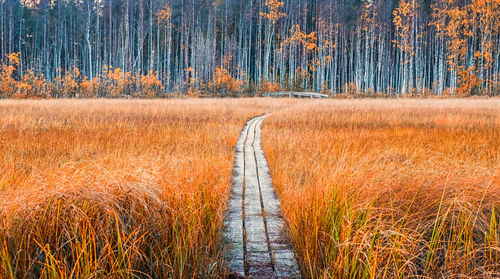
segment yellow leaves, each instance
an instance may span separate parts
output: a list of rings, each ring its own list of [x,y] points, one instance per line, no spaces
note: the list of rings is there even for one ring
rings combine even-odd
[[[259,14],[264,18],[269,20],[273,25],[281,18],[286,16],[286,13],[284,13],[280,12],[280,9],[284,6],[284,2],[283,1],[275,0],[266,0],[265,3],[266,8],[267,7],[268,11],[267,13],[263,12]]]

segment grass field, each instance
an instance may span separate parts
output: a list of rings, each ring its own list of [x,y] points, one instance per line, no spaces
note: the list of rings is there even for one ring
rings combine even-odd
[[[223,212],[229,191],[235,144],[242,126],[251,117],[275,109],[271,103],[248,100],[100,101],[67,101],[0,101],[0,277],[63,278],[156,277],[211,277],[222,275],[220,238]]]
[[[314,278],[335,278],[476,277],[500,277],[500,233],[500,103],[499,99],[481,100],[299,100],[228,99],[204,100],[158,100],[142,101],[112,100],[0,101],[0,278],[144,278],[204,278],[225,276],[221,238],[223,214],[230,189],[234,147],[244,123],[253,116],[271,112],[263,125],[263,146],[304,275]]]
[[[500,208],[500,102],[496,100],[360,100],[356,101],[327,101],[311,102],[271,115],[263,125],[263,142],[274,184],[281,198],[284,214],[289,224],[299,260],[310,278],[470,278],[496,278],[500,276],[499,214]]]

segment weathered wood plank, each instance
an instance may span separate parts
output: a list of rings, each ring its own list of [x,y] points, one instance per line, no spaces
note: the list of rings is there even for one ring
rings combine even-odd
[[[266,159],[261,146],[261,125],[265,115],[250,120],[245,126],[237,143],[233,181],[233,187],[228,205],[228,210],[224,221],[225,227],[224,234],[227,244],[226,259],[232,272],[248,278],[302,278],[297,262],[293,248],[286,234],[286,228],[281,212],[280,202],[273,188]]]

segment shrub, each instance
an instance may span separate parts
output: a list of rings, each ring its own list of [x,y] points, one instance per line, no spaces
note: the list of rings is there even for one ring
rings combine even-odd
[[[13,77],[14,72],[16,71],[19,64],[19,53],[12,53],[7,56],[9,61],[8,65],[2,64],[0,66],[0,98],[5,97],[10,97],[14,92],[17,85],[17,81]]]
[[[47,93],[47,82],[43,75],[37,74],[31,70],[27,70],[29,71],[23,76],[21,81],[17,83],[16,91],[12,97],[15,98],[33,98],[37,99],[51,97]]]
[[[139,75],[138,80],[139,81],[137,86],[138,90],[138,94],[142,97],[146,97],[151,98],[155,97],[160,91],[162,87],[162,83],[161,82],[157,77],[157,72],[150,71],[148,74],[144,75]]]
[[[262,81],[260,85],[259,91],[262,93],[278,92],[281,91],[281,86],[279,83],[268,81]]]
[[[228,95],[237,96],[240,91],[243,84],[243,81],[238,80],[234,78],[229,74],[228,70],[222,67],[218,67],[215,72],[213,78],[211,82],[209,82],[209,86],[212,90],[213,93],[224,95]]]

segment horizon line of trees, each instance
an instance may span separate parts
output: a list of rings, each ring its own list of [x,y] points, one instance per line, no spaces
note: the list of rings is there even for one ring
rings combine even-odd
[[[122,96],[159,97],[168,92],[195,95],[252,95],[256,93],[283,90],[324,92],[334,95],[371,96],[384,95],[445,95],[458,96],[479,95],[500,96],[500,0],[286,0],[0,0],[0,97],[115,97]]]

